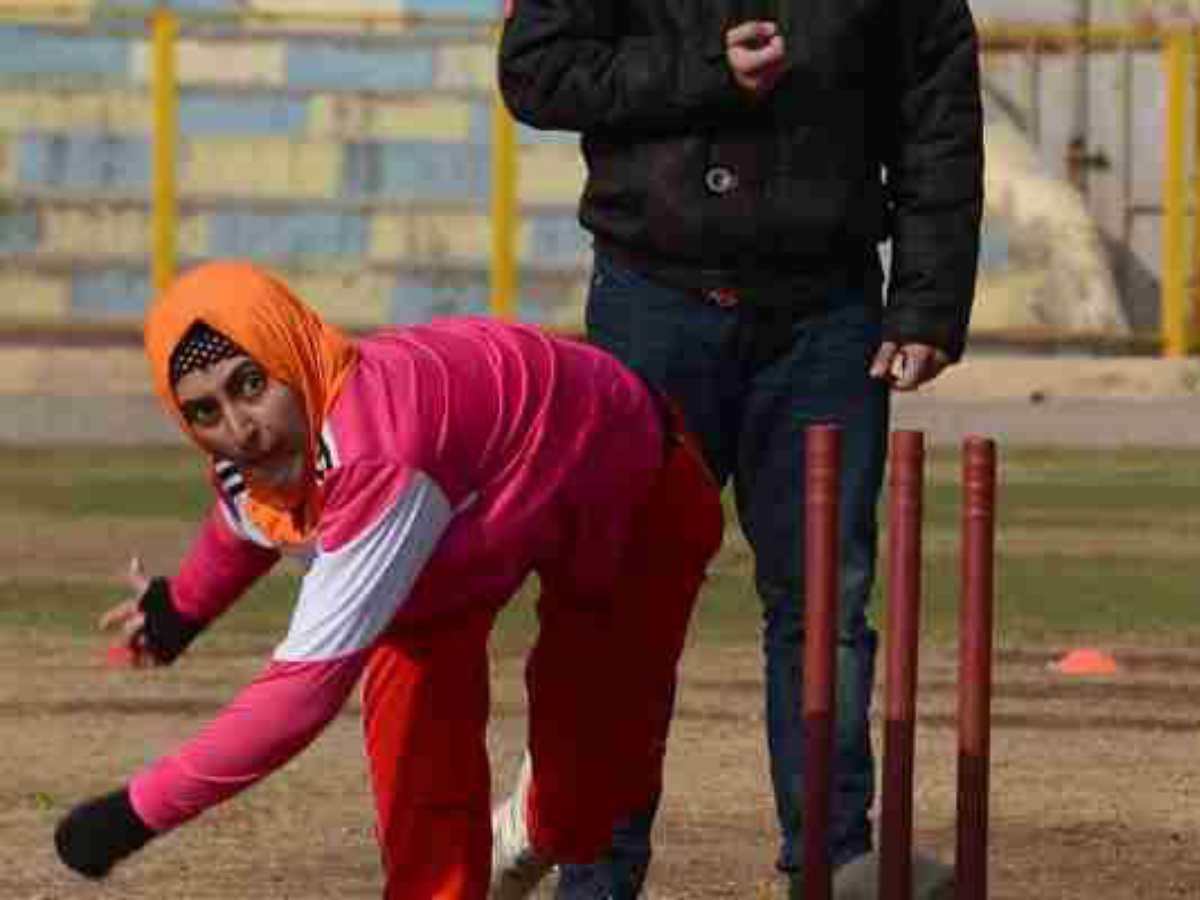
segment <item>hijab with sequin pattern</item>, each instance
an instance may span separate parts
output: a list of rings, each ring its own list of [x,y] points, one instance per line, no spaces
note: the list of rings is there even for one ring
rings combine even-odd
[[[321,512],[321,492],[315,476],[317,447],[323,423],[358,355],[350,338],[324,321],[277,278],[248,262],[227,261],[203,264],[180,277],[157,298],[147,313],[144,329],[145,350],[150,364],[155,390],[186,434],[196,439],[180,410],[171,376],[172,358],[176,349],[198,322],[240,347],[272,377],[295,391],[303,404],[308,428],[308,449],[303,484],[296,490],[273,490],[248,480],[248,498],[245,509],[256,526],[269,538],[283,544],[299,544],[311,539]]]

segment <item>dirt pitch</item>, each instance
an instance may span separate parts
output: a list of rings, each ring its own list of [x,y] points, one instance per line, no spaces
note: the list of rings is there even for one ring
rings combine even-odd
[[[140,765],[189,736],[262,666],[278,633],[219,626],[170,671],[105,670],[100,640],[34,617],[27,626],[0,628],[0,900],[192,900],[314,900],[378,898],[380,883],[355,703],[293,764],[259,786],[146,849],[98,887],[75,877],[59,866],[50,848],[53,824],[73,802],[114,787]],[[992,780],[992,900],[1165,900],[1200,897],[1200,640],[1191,605],[1173,629],[1150,625],[1118,644],[1099,638],[1123,663],[1117,677],[1067,681],[1046,668],[1063,647],[1024,642],[1001,645],[996,658]],[[776,839],[763,740],[760,654],[750,629],[722,631],[718,616],[702,614],[685,659],[648,897],[661,900],[782,897],[772,870]],[[1109,556],[1146,561],[1119,602],[1129,618],[1100,614],[1104,621],[1140,623],[1139,596],[1150,574],[1195,581],[1185,563],[1195,553],[1195,506],[1180,502],[1192,481],[1158,478],[1139,456],[1110,477],[1119,482],[1139,477],[1137,510],[1123,493],[1098,506],[1032,507],[1008,518],[1002,545],[1014,570],[1026,557],[1043,558],[1047,538],[1073,551],[1056,561],[1097,568]],[[1,510],[0,574],[0,614],[36,605],[12,585],[50,580],[90,592],[112,572],[114,555],[137,546],[152,571],[164,571],[189,540],[187,521],[144,516],[83,516],[25,508]],[[954,843],[955,663],[953,648],[937,643],[922,647],[916,810],[919,845],[949,861]],[[516,768],[524,727],[520,647],[505,645],[495,655],[492,747],[497,790],[505,790]],[[1031,459],[1009,461],[1009,490],[1049,490]],[[723,564],[741,580],[749,569],[745,549],[729,537]],[[1053,597],[1085,608],[1087,584],[1057,580]],[[929,533],[928,551],[947,559],[952,521]],[[1177,465],[1187,474],[1197,471],[1189,456]],[[940,484],[951,477],[934,465],[931,473]]]
[[[199,821],[155,843],[98,888],[67,874],[51,856],[51,825],[70,802],[113,786],[130,770],[192,732],[261,664],[263,648],[230,646],[200,651],[172,671],[108,671],[98,665],[99,645],[79,639],[31,632],[0,635],[0,897],[10,900],[73,898],[377,898],[379,877],[369,818],[356,707],[353,703],[313,747],[283,772]],[[1200,711],[1200,647],[1158,650],[1143,647],[1121,650],[1122,674],[1097,681],[1066,681],[1045,669],[1054,648],[998,654],[992,778],[992,871],[994,900],[1126,898],[1194,898],[1200,896]],[[782,896],[771,871],[774,829],[765,774],[758,651],[751,645],[713,646],[700,642],[688,649],[674,732],[650,898],[764,898]],[[921,845],[949,859],[953,849],[955,660],[950,652],[926,650],[921,671],[917,828]],[[514,772],[524,726],[518,653],[497,657],[492,744],[498,786]]]

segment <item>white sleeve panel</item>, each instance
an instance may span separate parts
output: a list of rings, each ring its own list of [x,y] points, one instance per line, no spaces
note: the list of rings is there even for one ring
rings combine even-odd
[[[412,587],[453,515],[446,495],[436,483],[424,473],[416,472],[406,487],[378,521],[359,536],[332,552],[319,551],[303,581],[288,633],[273,655],[279,661],[316,661],[336,658],[370,646],[406,601]]]

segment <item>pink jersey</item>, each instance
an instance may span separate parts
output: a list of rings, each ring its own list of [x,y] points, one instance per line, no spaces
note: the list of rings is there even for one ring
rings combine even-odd
[[[303,749],[335,715],[350,693],[376,640],[385,630],[505,600],[543,560],[569,561],[578,590],[602,589],[616,566],[626,526],[661,462],[663,441],[654,401],[638,378],[606,355],[585,345],[548,336],[535,329],[480,319],[458,319],[380,333],[359,343],[361,355],[322,429],[318,467],[325,504],[313,546],[273,548],[243,515],[244,486],[234,465],[218,463],[219,501],[172,582],[172,599],[179,614],[196,623],[210,623],[285,552],[303,555],[308,564],[290,626],[268,666],[194,740],[135,775],[131,785],[132,802],[140,817],[154,830],[170,829],[265,776]]]

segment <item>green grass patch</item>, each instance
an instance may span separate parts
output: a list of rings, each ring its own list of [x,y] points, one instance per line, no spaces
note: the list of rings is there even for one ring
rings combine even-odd
[[[95,630],[97,619],[106,608],[120,600],[119,592],[111,582],[84,580],[70,580],[45,577],[41,578],[0,578],[0,629],[7,631],[26,630],[61,631],[81,634]]]
[[[997,620],[1000,633],[1009,638],[1021,637],[1051,640],[1094,634],[1118,637],[1141,633],[1178,634],[1200,632],[1200,620],[1197,616],[1196,586],[1200,573],[1200,557],[1173,562],[1168,566],[1157,560],[1147,560],[1137,557],[1114,558],[1101,565],[1094,560],[1049,554],[1037,559],[1001,560],[997,591]]]
[[[996,637],[998,642],[1055,642],[1085,635],[1119,637],[1139,634],[1200,633],[1194,590],[1200,567],[1200,452],[1147,450],[1021,450],[1002,454],[997,515]],[[958,451],[938,449],[930,457],[924,501],[926,550],[923,572],[923,632],[932,642],[949,643],[957,639],[959,578],[957,550],[960,509]],[[738,535],[715,565],[700,603],[694,634],[701,641],[757,641],[762,610],[750,583],[752,569],[748,550]],[[1176,549],[1169,561],[1128,551],[1098,552],[1105,538],[1132,534],[1152,536],[1162,550]],[[1005,554],[1005,536],[1008,529],[1044,538],[1044,551]],[[881,530],[879,577],[871,606],[872,619],[880,626],[883,615],[885,533]],[[1080,547],[1079,535],[1088,537],[1092,546]],[[880,505],[881,528],[887,511]],[[729,522],[735,521],[727,497]]]
[[[1196,611],[1195,586],[1200,578],[1200,558],[1165,567],[1161,561],[1122,556],[1101,561],[1047,553],[1044,557],[998,558],[993,631],[998,644],[1053,643],[1088,636],[1124,638],[1139,634],[1200,634],[1200,619]],[[758,642],[761,628],[761,605],[747,578],[719,572],[710,577],[699,604],[692,637],[702,643]],[[922,634],[935,644],[952,644],[958,639],[959,583],[957,556],[930,554],[923,568]],[[882,568],[869,613],[875,627],[883,629],[885,574]]]
[[[212,502],[212,491],[206,480],[202,458],[195,450],[170,448],[129,450],[112,448],[35,450],[6,448],[0,451],[0,510],[80,517],[103,517],[193,519]]]
[[[104,611],[124,599],[123,587],[111,580],[95,579],[61,579],[49,577],[0,578],[0,630],[30,629],[66,632],[82,635],[96,631],[98,619]],[[222,618],[218,631],[240,637],[283,634],[295,599],[298,578],[288,575],[266,577]]]
[[[1078,635],[1134,637],[1138,633],[1199,633],[1193,587],[1200,579],[1200,451],[1021,450],[1001,454],[1001,483],[998,512],[997,641],[1057,642]],[[0,451],[0,510],[63,516],[64,522],[82,515],[99,519],[194,519],[212,499],[195,452],[185,449]],[[939,450],[931,455],[926,496],[925,632],[934,641],[953,641],[957,626],[958,453]],[[65,576],[0,579],[0,628],[91,632],[99,612],[122,598],[120,585]],[[701,642],[758,641],[762,613],[752,587],[752,559],[736,533],[714,565],[699,605],[693,635]],[[234,638],[273,639],[285,633],[299,578],[289,574],[269,577],[225,617],[206,641]],[[524,647],[536,625],[533,582],[500,615],[494,645],[502,651]],[[1021,552],[1004,553],[1008,529],[1022,536]],[[1132,534],[1152,537],[1141,543],[1115,540]],[[730,523],[736,518],[728,495],[725,504]],[[1114,537],[1111,553],[1104,537]]]
[[[98,579],[62,579],[50,577],[0,578],[0,632],[31,631],[56,632],[81,637],[95,635],[102,640],[96,623],[103,612],[123,599],[122,587],[113,581]],[[281,639],[286,633],[301,581],[297,574],[271,574],[259,582],[213,626],[203,639],[205,645],[220,648],[227,644],[245,645],[247,641],[273,643]],[[527,645],[536,628],[536,582],[532,579],[499,614],[492,642],[499,652],[514,652]]]

